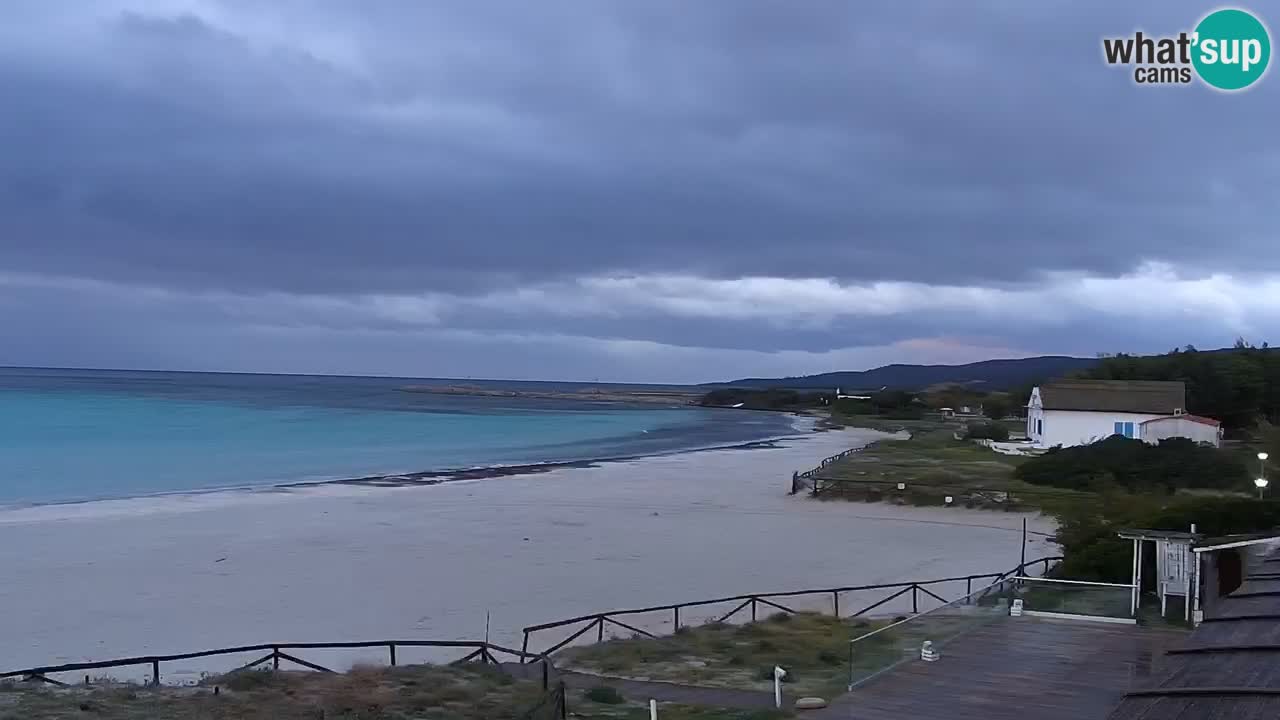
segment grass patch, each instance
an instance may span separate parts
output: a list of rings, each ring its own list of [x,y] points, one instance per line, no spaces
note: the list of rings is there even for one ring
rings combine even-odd
[[[584,691],[583,696],[586,700],[597,703],[611,705],[617,705],[625,702],[623,696],[614,688],[607,686],[597,686]]]
[[[683,633],[657,638],[619,639],[593,645],[570,648],[559,655],[561,665],[618,676],[637,677],[690,684],[771,691],[773,666],[778,665],[787,670],[791,691],[800,694],[825,694],[829,697],[842,692],[847,680],[848,639],[875,627],[865,619],[841,619],[815,613],[799,613],[742,625],[711,624],[689,628]]]
[[[796,717],[792,712],[768,709],[760,710],[749,710],[696,706],[674,703],[660,703],[659,717],[663,720],[784,720]],[[649,716],[647,706],[632,705],[627,707],[615,706],[606,708],[598,706],[580,706],[571,708],[574,717],[586,720],[648,720]]]
[[[476,665],[448,666],[421,665],[390,668],[358,667],[347,673],[333,674],[306,672],[241,671],[210,679],[197,687],[79,686],[63,689],[11,686],[0,704],[0,720],[62,720],[66,718],[95,718],[105,720],[402,720],[410,718],[437,720],[517,720],[544,695],[536,682],[516,681],[491,667]]]
[[[910,439],[886,439],[827,466],[819,477],[837,482],[825,485],[821,498],[931,506],[944,506],[947,495],[953,497],[953,506],[1021,511],[1035,509],[1049,509],[1059,502],[1071,502],[1092,493],[1044,488],[1015,478],[1014,470],[1030,458],[998,454],[969,440],[955,440],[956,427],[923,424],[913,429]],[[906,490],[897,490],[897,483],[905,483]]]

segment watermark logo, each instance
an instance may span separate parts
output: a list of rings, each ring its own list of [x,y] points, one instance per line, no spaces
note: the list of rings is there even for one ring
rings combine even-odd
[[[1270,58],[1270,39],[1266,26],[1253,14],[1244,10],[1229,8],[1215,11],[1205,16],[1191,32],[1182,32],[1175,36],[1150,37],[1140,31],[1131,36],[1103,39],[1104,58],[1109,65],[1133,66],[1133,80],[1139,84],[1190,84],[1195,76],[1208,85],[1222,91],[1242,90],[1256,83],[1265,74]]]

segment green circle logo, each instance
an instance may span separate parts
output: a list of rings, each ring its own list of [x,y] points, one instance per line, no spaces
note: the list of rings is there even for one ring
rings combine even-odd
[[[1268,66],[1270,54],[1270,41],[1266,26],[1249,12],[1236,9],[1222,9],[1208,15],[1200,21],[1195,30],[1193,64],[1201,80],[1218,89],[1228,91],[1244,89],[1260,79]]]

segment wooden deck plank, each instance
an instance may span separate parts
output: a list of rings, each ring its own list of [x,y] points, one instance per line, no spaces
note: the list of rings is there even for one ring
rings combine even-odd
[[[810,714],[806,717],[860,720],[1027,720],[1077,720],[1104,719],[1128,688],[1150,686],[1153,672],[1165,649],[1179,645],[1187,633],[1171,628],[1153,628],[1082,621],[1023,617],[1001,619],[946,644],[937,663],[909,662],[871,681],[838,700],[820,715]]]

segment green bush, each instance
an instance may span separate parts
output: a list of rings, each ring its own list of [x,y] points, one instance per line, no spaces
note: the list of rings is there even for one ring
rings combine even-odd
[[[1116,435],[1085,446],[1057,447],[1020,465],[1015,471],[1016,477],[1029,483],[1078,490],[1104,491],[1110,487],[1119,487],[1131,492],[1172,492],[1179,488],[1246,490],[1253,488],[1246,467],[1231,454],[1210,446],[1199,445],[1185,438],[1166,439],[1156,445]]]
[[[823,650],[818,653],[817,656],[818,661],[823,664],[835,666],[843,664],[845,660],[840,654],[829,650]]]
[[[1107,582],[1129,582],[1132,571],[1132,542],[1116,537],[1117,530],[1128,528],[1186,531],[1195,522],[1198,532],[1210,537],[1234,534],[1272,531],[1280,526],[1280,501],[1251,498],[1218,498],[1136,495],[1112,492],[1093,502],[1079,501],[1054,513],[1061,522],[1055,538],[1062,548],[1065,558],[1058,571],[1062,577]]]
[[[966,430],[966,437],[970,439],[986,439],[1003,442],[1009,440],[1009,431],[1007,427],[999,423],[978,421],[969,423]]]
[[[615,705],[624,703],[625,699],[616,689],[608,686],[598,686],[587,689],[583,694],[588,701],[602,704]]]

